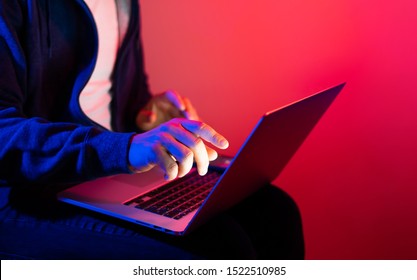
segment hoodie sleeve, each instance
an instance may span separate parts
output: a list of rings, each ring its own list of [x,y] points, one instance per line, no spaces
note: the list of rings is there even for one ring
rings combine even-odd
[[[23,1],[12,1],[0,0],[0,181],[5,181],[14,185],[37,186],[57,186],[66,185],[99,177],[119,173],[128,173],[127,154],[132,133],[116,133],[89,126],[84,126],[72,123],[51,122],[46,119],[26,116],[24,110],[27,87],[26,83],[27,67],[24,53],[21,46],[21,27],[22,18],[20,6]]]

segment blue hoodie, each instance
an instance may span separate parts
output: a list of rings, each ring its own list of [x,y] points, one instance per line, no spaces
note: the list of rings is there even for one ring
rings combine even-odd
[[[0,182],[7,185],[31,187],[44,187],[60,189],[65,186],[103,176],[129,172],[127,157],[130,138],[137,129],[135,125],[136,114],[150,99],[144,67],[140,33],[139,6],[138,1],[132,1],[129,27],[117,57],[112,80],[111,124],[114,132],[107,131],[88,119],[81,110],[78,100],[79,95],[92,73],[96,61],[98,45],[97,32],[92,15],[82,0],[0,0]]]

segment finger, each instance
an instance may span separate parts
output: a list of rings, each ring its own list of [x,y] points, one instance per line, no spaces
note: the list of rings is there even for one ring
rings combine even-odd
[[[163,122],[165,122],[173,118],[183,118],[184,116],[182,112],[184,111],[177,107],[182,107],[180,103],[181,101],[179,96],[175,96],[173,93],[169,93],[165,92],[156,96],[154,99],[156,106],[158,110],[158,115],[162,121]]]
[[[178,177],[182,177],[186,175],[191,169],[193,164],[193,152],[184,145],[176,140],[173,136],[167,133],[165,133],[160,135],[160,140],[163,147],[167,150],[170,155],[172,155],[177,162],[178,168]]]
[[[202,176],[206,174],[208,170],[209,162],[209,158],[206,147],[201,139],[197,137],[191,147],[192,151],[193,151],[198,173]]]
[[[205,175],[207,172],[209,164],[209,156],[208,152],[204,143],[201,138],[198,137],[189,131],[183,128],[179,123],[175,123],[176,119],[170,122],[171,125],[167,125],[161,128],[164,129],[176,139],[192,151],[197,167],[198,173],[201,175]],[[213,156],[213,152],[209,155]]]
[[[216,151],[213,149],[207,146],[206,147],[207,152],[209,160],[210,161],[215,161],[213,160],[217,159],[218,155],[217,151]]]
[[[161,145],[159,145],[155,148],[154,152],[156,157],[155,163],[164,171],[165,175],[165,180],[171,180],[175,179],[178,175],[178,166],[176,162],[167,152]]]
[[[200,120],[200,119],[198,115],[196,110],[192,104],[189,99],[184,97],[183,100],[186,108],[184,112],[183,113],[185,118],[191,120]]]
[[[188,120],[190,121],[185,121],[181,122],[181,124],[184,128],[192,133],[217,147],[221,149],[225,149],[228,148],[229,144],[226,138],[217,132],[212,128],[208,125],[202,122]]]
[[[165,92],[165,97],[181,112],[186,110],[186,106],[183,99],[176,91],[170,90]]]

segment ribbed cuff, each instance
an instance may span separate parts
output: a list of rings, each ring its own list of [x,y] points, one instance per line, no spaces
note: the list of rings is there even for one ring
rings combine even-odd
[[[99,177],[112,175],[120,173],[131,173],[128,162],[128,156],[130,140],[134,133],[122,133],[98,130],[99,129],[92,129],[85,143],[86,147],[86,157],[87,163],[86,168],[88,168],[90,173],[93,177]]]

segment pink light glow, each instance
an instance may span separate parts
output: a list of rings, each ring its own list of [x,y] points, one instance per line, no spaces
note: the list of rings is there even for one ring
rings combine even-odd
[[[348,85],[276,183],[293,197],[301,209],[304,225],[307,259],[417,259],[417,224],[415,220],[417,212],[417,98],[415,83],[417,70],[416,1],[361,1],[357,0],[335,1],[277,1],[271,0],[246,2],[237,0],[177,1],[161,0],[157,1],[142,1],[143,26],[146,61],[152,90],[158,92],[172,87],[191,99],[204,119],[229,138],[231,143],[230,154],[235,152],[262,113],[345,80]]]

